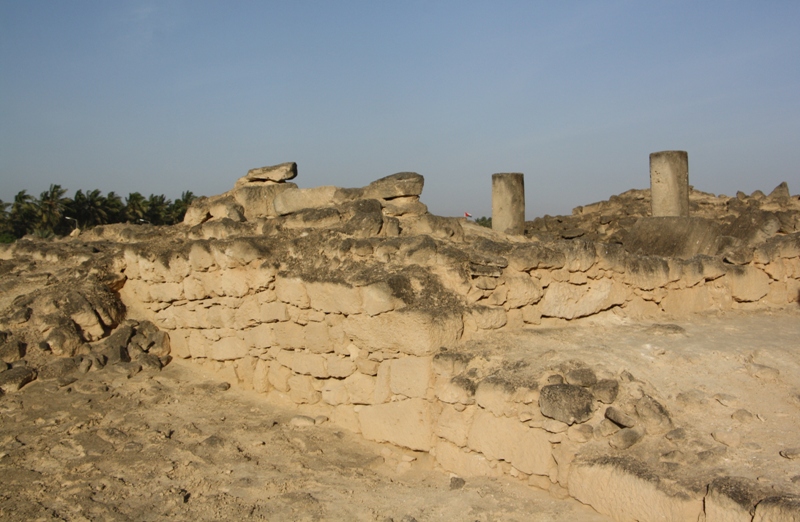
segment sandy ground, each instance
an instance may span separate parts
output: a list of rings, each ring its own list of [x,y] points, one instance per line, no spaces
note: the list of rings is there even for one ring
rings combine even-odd
[[[60,387],[53,381],[36,381],[0,400],[0,520],[220,520],[224,519],[283,520],[447,521],[530,520],[585,521],[608,520],[577,501],[555,499],[516,480],[467,479],[463,484],[435,467],[428,455],[367,442],[328,423],[299,427],[293,413],[267,405],[258,394],[229,387],[191,362],[175,361],[160,372],[141,372],[129,378],[121,367],[89,372],[74,383]],[[473,343],[467,348],[485,353],[485,365],[525,359],[531,372],[545,371],[565,361],[579,360],[603,373],[618,375],[625,370],[662,399],[676,427],[685,427],[688,435],[677,453],[710,450],[714,457],[702,463],[704,473],[746,476],[775,491],[800,494],[800,461],[781,457],[780,452],[800,445],[800,309],[771,313],[741,313],[699,317],[669,325],[621,323],[608,316],[599,323],[498,334]],[[665,439],[656,437],[629,450],[657,461],[667,449]],[[691,459],[677,465],[688,477],[698,469]],[[729,433],[726,445],[712,434]]]
[[[555,520],[596,521],[607,519],[575,501],[556,500],[519,482],[477,479],[451,484],[451,475],[434,470],[429,456],[364,441],[327,423],[311,426],[293,426],[293,414],[270,407],[256,394],[232,388],[204,373],[193,363],[176,361],[158,373],[140,373],[129,379],[123,371],[112,368],[90,372],[73,384],[60,388],[53,382],[35,382],[0,400],[0,520],[304,520],[423,521]]]

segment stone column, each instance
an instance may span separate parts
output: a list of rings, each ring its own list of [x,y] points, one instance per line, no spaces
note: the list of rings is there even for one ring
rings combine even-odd
[[[525,210],[524,177],[523,173],[498,173],[492,175],[492,229],[507,234],[520,235],[524,233]]]
[[[663,151],[650,154],[650,169],[652,216],[689,217],[688,163],[688,155],[686,151]]]

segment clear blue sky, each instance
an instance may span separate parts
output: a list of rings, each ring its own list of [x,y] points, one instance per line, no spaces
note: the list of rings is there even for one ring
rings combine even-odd
[[[173,199],[186,189],[203,196],[225,192],[250,168],[296,160],[300,187],[327,185],[357,187],[398,171],[417,171],[427,179],[422,199],[435,214],[491,214],[491,173],[524,172],[528,217],[563,213],[628,189],[649,187],[649,152],[679,148],[689,152],[690,184],[713,193],[768,191],[787,180],[792,194],[800,192],[800,2],[796,1],[484,1],[168,1],[0,0],[0,198],[7,202],[22,188],[37,196],[52,183],[75,189],[165,194]]]

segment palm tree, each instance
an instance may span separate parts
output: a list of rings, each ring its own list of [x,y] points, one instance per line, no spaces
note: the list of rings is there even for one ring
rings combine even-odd
[[[49,189],[41,194],[36,206],[37,208],[37,216],[39,221],[36,228],[40,229],[45,232],[55,233],[58,226],[61,224],[64,210],[67,204],[70,200],[64,197],[66,190],[59,185],[51,184]]]
[[[13,233],[15,237],[20,238],[32,231],[35,225],[36,217],[36,209],[33,198],[24,189],[15,196],[12,206],[10,220]]]
[[[133,192],[126,198],[125,209],[125,216],[128,221],[133,223],[137,223],[145,220],[145,216],[147,211],[147,202],[143,196],[138,192]]]
[[[191,203],[197,198],[191,191],[185,191],[181,194],[181,198],[174,201],[170,209],[170,224],[178,223],[183,221],[186,212]]]
[[[10,215],[7,209],[11,205],[0,200],[0,243],[4,243],[13,242],[14,239],[11,226]]]
[[[67,207],[70,214],[69,219],[76,219],[78,224],[82,228],[88,228],[93,226],[105,224],[109,222],[106,204],[106,199],[98,189],[84,192],[80,190],[76,192],[74,197],[71,202]]]
[[[120,223],[125,221],[125,207],[120,196],[113,191],[110,191],[105,198],[105,209],[108,219],[107,223]]]
[[[169,210],[171,203],[164,195],[157,195],[151,194],[147,201],[147,209],[145,217],[147,221],[154,225],[166,225],[169,218]]]

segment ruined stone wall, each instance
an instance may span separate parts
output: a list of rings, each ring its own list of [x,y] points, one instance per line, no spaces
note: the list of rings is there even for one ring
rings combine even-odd
[[[501,243],[484,238],[461,242],[415,237],[353,239],[299,235],[280,259],[258,238],[192,241],[176,250],[156,253],[129,246],[124,253],[126,282],[120,293],[131,317],[150,320],[169,332],[173,357],[190,358],[243,387],[265,394],[269,402],[295,408],[312,418],[322,416],[369,439],[432,453],[443,468],[463,476],[515,476],[559,496],[571,495],[612,515],[646,520],[660,511],[673,514],[668,519],[695,519],[703,509],[703,493],[667,488],[656,478],[618,472],[626,463],[574,461],[583,444],[605,438],[613,448],[625,448],[647,435],[662,434],[670,427],[654,398],[632,390],[625,376],[565,370],[514,382],[471,372],[470,358],[458,354],[458,346],[491,330],[518,328],[608,314],[654,321],[697,312],[795,306],[800,288],[800,233],[773,237],[754,251],[751,262],[734,266],[718,257],[696,256],[687,260],[627,254],[621,246],[576,240],[551,243]],[[435,275],[445,293],[461,306],[426,306],[424,301],[441,298],[419,289],[421,281],[394,275],[411,266]],[[597,480],[623,487],[632,480],[652,496],[621,508],[598,493]],[[622,399],[638,417],[626,428],[624,416],[609,422],[606,406]],[[297,265],[291,257],[291,249],[303,250],[306,241],[318,251],[311,265]],[[347,278],[349,262],[378,273],[366,278]],[[404,292],[420,294],[411,306]]]

